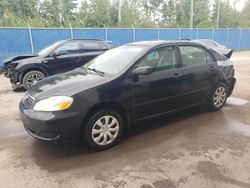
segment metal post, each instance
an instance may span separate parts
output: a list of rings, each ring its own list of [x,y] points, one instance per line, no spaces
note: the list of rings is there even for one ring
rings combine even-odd
[[[227,26],[227,30],[226,41],[226,46],[227,48],[228,41],[229,29]]]
[[[214,40],[214,35],[215,29],[213,27],[212,34],[212,40]]]
[[[105,28],[105,40],[108,41],[108,31],[106,27]]]
[[[158,25],[157,27],[157,37],[159,41],[160,39],[160,30]]]
[[[70,25],[70,29],[71,39],[75,38],[74,37],[73,34],[73,30],[71,24]]]
[[[181,30],[179,26],[178,30],[179,28],[179,32],[178,35],[180,41],[181,38],[181,32],[180,34]]]
[[[238,49],[240,49],[241,37],[241,33],[242,29],[240,27],[239,30],[239,36],[238,45]]]
[[[198,39],[198,38],[199,32],[198,34],[199,30],[198,32],[198,27],[196,27],[196,39]]]
[[[33,41],[31,29],[29,24],[28,23],[28,27],[29,35],[30,43],[32,54],[34,54],[34,50]]]
[[[133,42],[137,41],[136,40],[136,32],[134,26],[133,28]]]

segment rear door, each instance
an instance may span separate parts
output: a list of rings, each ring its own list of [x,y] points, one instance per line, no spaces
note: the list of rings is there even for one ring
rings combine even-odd
[[[180,94],[181,72],[180,68],[178,68],[177,58],[175,48],[175,46],[167,46],[163,47],[160,47],[152,51],[140,60],[136,67],[151,66],[154,70],[151,75],[139,76],[138,80],[132,82],[132,90],[134,110],[135,119],[141,119],[152,116],[160,114],[176,109],[180,107],[179,101],[181,97]]]
[[[101,54],[107,50],[107,48],[100,43],[93,41],[81,41],[80,43],[79,60],[77,63],[77,66],[81,66],[83,65],[97,56]]]
[[[182,107],[194,105],[202,102],[207,99],[216,81],[217,71],[217,65],[213,58],[208,51],[204,48],[200,46],[188,45],[179,45],[179,52],[181,57],[182,67],[181,90],[183,96],[181,101]]]

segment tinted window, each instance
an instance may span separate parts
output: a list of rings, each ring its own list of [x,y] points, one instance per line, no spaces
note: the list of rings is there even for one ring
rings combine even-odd
[[[167,70],[175,68],[176,64],[176,59],[174,47],[170,46],[166,46],[168,47],[161,47],[153,51],[147,55],[139,62],[138,67],[147,66],[151,66],[156,71]]]
[[[83,42],[82,45],[82,50],[85,51],[95,51],[102,50],[106,49],[104,46],[98,43],[88,42]]]
[[[79,53],[80,46],[79,43],[74,42],[70,42],[65,44],[64,44],[56,49],[55,52],[60,54],[61,55],[75,54]]]
[[[188,67],[198,65],[202,65],[207,64],[207,60],[206,53],[202,48],[191,46],[179,46],[180,50],[182,59],[182,64],[184,67]]]

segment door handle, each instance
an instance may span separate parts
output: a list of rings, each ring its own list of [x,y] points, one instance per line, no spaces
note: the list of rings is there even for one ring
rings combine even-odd
[[[80,58],[79,57],[75,59],[76,62],[80,62]]]
[[[208,70],[213,71],[215,70],[214,66],[210,66]]]
[[[178,73],[174,73],[174,75],[173,73],[174,77],[180,77],[182,75]]]
[[[175,79],[179,79],[182,75],[179,73],[174,73],[173,76]]]

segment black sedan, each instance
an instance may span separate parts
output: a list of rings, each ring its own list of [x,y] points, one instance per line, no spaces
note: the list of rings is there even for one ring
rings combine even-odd
[[[112,47],[110,43],[102,40],[92,39],[73,39],[67,40],[59,41],[46,48],[42,50],[37,54],[33,55],[25,55],[13,57],[8,59],[4,61],[5,71],[5,76],[9,78],[12,85],[13,89],[23,86],[27,89],[28,88],[46,77],[56,74],[69,71],[81,66],[84,64]]]
[[[21,119],[27,132],[34,137],[40,140],[47,141],[61,141],[83,139],[88,146],[97,149],[105,149],[114,145],[120,138],[124,130],[135,122],[140,121],[159,116],[175,111],[203,104],[207,105],[211,111],[215,111],[221,109],[232,92],[235,82],[233,65],[229,59],[213,50],[198,43],[187,41],[152,41],[148,42],[140,42],[128,44],[110,50],[92,60],[82,67],[70,72],[50,77],[39,82],[28,90],[20,105]]]

